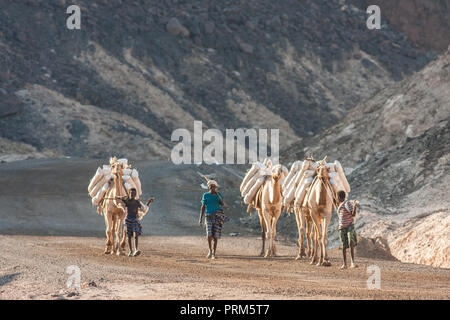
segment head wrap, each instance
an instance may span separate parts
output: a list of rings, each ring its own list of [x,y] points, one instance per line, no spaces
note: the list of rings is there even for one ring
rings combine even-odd
[[[211,185],[215,185],[217,189],[218,185],[217,182],[214,180],[208,180],[207,185],[209,189]]]

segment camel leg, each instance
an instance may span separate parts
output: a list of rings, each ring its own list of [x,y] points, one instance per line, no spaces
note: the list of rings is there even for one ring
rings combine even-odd
[[[318,245],[316,247],[318,250],[320,245],[320,256],[319,260],[316,265],[319,266],[323,264],[324,260],[323,241],[323,237],[322,222],[320,218],[319,223],[316,227],[316,233],[317,231],[316,240]],[[318,252],[317,255],[319,254]]]
[[[313,240],[312,237],[313,237],[315,233],[311,230],[313,226],[312,225],[312,221],[310,218],[306,218],[305,216],[306,232],[307,250],[306,252],[308,257],[310,258],[312,257],[313,247],[312,249],[313,244]]]
[[[331,219],[330,215],[327,215],[323,220],[322,228],[323,226],[322,235],[322,239],[321,243],[324,260],[322,264],[324,266],[330,266],[331,264],[329,261],[327,254],[328,237],[327,233],[329,224]]]
[[[318,248],[320,236],[320,221],[319,217],[315,216],[313,218],[312,216],[314,232],[315,233],[314,238],[313,255],[311,260],[311,264],[313,264],[317,263],[318,259]]]
[[[265,244],[267,228],[262,212],[262,210],[258,210],[258,214],[260,222],[262,233],[262,248],[260,253],[259,256],[264,256],[265,252]]]
[[[325,254],[326,249],[324,245],[324,236],[325,238],[324,231],[324,227],[325,219],[321,218],[320,221],[321,221],[319,226],[318,229],[320,233],[319,232],[318,238],[320,242],[320,259],[317,265],[323,265],[325,260]]]
[[[276,213],[275,215],[272,219],[272,252],[273,256],[277,256],[277,250],[275,242],[275,238],[277,233],[276,227],[277,225],[277,221],[279,216]]]
[[[118,227],[119,221],[119,217],[116,216],[118,215],[114,215],[113,220],[113,226],[112,230],[113,240],[113,251],[110,253],[119,255],[117,253],[119,250],[119,241],[120,241],[118,236],[119,226]]]
[[[126,254],[124,252],[125,248],[125,239],[123,236],[124,232],[123,231],[124,227],[123,229],[124,220],[122,218],[118,218],[117,221],[117,226],[116,235],[118,244],[116,252],[116,255],[120,255],[121,256]]]
[[[110,254],[111,252],[113,242],[112,241],[112,227],[113,223],[111,215],[107,210],[105,215],[106,233],[106,237],[107,237],[105,250],[104,253],[106,254]]]
[[[112,240],[113,248],[111,252],[111,254],[115,254],[117,250],[118,245],[117,244],[117,217],[115,214],[112,219]]]
[[[299,248],[298,250],[298,254],[295,259],[296,260],[300,259],[302,257],[302,253],[304,253],[303,241],[303,237],[304,233],[303,225],[301,217],[301,209],[299,208],[294,208],[295,218],[296,216],[296,221],[298,229],[298,244]]]
[[[272,256],[273,252],[273,246],[272,248],[273,240],[273,233],[272,229],[270,212],[266,209],[263,209],[263,218],[264,218],[267,229],[266,231],[266,235],[268,242],[268,248],[266,253],[264,257],[267,257],[265,258]]]
[[[121,229],[119,230],[122,230],[122,240],[120,244],[120,246],[123,253],[125,250],[126,243],[127,237],[125,224],[123,219],[121,222]]]

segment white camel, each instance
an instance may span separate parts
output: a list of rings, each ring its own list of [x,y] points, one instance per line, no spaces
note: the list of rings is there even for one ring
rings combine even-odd
[[[315,180],[311,186],[311,190],[307,196],[307,208],[309,209],[310,215],[314,225],[315,237],[312,260],[311,258],[311,264],[317,263],[317,265],[328,266],[332,264],[328,261],[327,250],[328,238],[327,233],[329,224],[331,220],[333,203],[334,199],[333,194],[333,190],[329,182],[328,174],[329,172],[324,159],[321,162],[316,170],[317,174]],[[320,244],[321,254],[319,262],[318,260],[318,245]]]
[[[258,211],[262,232],[262,245],[261,256],[263,255],[266,257],[276,256],[276,247],[274,241],[276,234],[276,225],[282,211],[282,198],[280,180],[281,179],[283,170],[281,164],[274,167],[272,175],[267,177],[264,183],[257,192],[254,202],[254,208]],[[266,253],[265,251],[265,242],[266,238],[269,242],[269,247]]]

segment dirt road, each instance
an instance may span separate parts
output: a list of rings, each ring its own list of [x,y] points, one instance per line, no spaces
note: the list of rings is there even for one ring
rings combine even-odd
[[[355,269],[339,270],[341,262],[339,250],[330,250],[332,267],[319,267],[310,265],[308,260],[294,261],[297,246],[287,243],[278,243],[279,257],[267,260],[256,256],[260,248],[260,240],[255,237],[224,237],[219,244],[218,260],[206,260],[206,244],[202,236],[159,236],[143,237],[141,242],[142,256],[131,258],[103,254],[104,238],[76,237],[9,236],[0,236],[2,255],[0,259],[0,299],[375,299],[450,299],[450,270],[393,261],[358,258],[359,267]],[[70,275],[66,273],[66,268],[74,264],[80,268],[82,289],[67,289],[66,283]],[[379,266],[381,273],[381,290],[368,290],[366,281],[370,275],[367,271],[369,265]]]
[[[245,209],[238,201],[239,179],[227,167],[177,166],[162,162],[136,162],[142,180],[145,195],[155,195],[156,200],[143,222],[144,235],[139,242],[143,255],[135,258],[104,255],[105,226],[103,217],[96,214],[86,190],[90,178],[102,161],[75,159],[29,160],[0,165],[0,299],[265,299],[425,299],[450,298],[450,270],[397,262],[389,255],[374,251],[360,242],[358,256],[359,269],[340,271],[341,259],[339,250],[329,250],[332,264],[330,268],[311,266],[308,261],[294,261],[298,245],[286,240],[286,230],[279,227],[278,242],[279,257],[269,260],[257,257],[261,245],[259,237],[236,222],[243,216],[247,216]],[[203,190],[199,187],[203,180],[197,172],[210,173],[213,169],[232,208],[226,212],[233,220],[224,226],[224,239],[219,242],[219,259],[212,261],[205,258],[207,252],[204,231],[197,224],[200,200]],[[372,264],[381,269],[381,290],[367,290],[368,268]],[[65,272],[68,266],[77,266],[81,274],[81,290],[68,289],[66,283],[70,275]],[[236,233],[238,237],[231,237],[229,233]]]

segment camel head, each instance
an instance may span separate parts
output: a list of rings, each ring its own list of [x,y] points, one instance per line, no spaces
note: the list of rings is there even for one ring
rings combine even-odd
[[[310,168],[316,161],[312,155],[312,154],[308,156],[304,161],[304,163],[308,163],[307,168]]]
[[[114,162],[110,165],[111,167],[111,171],[114,175],[115,176],[121,176],[122,170],[123,167],[121,163],[115,162]]]
[[[110,161],[109,162],[111,167],[113,164],[116,164],[118,160],[117,157],[113,156],[115,157],[110,157]]]
[[[272,179],[275,181],[273,182],[277,182],[281,179],[282,175],[282,166],[280,165],[276,165],[278,166],[273,167],[272,174]]]
[[[316,168],[316,172],[319,179],[328,180],[329,176],[329,169],[326,165],[326,160],[327,156],[325,156],[323,160],[320,161],[318,167]]]
[[[329,179],[329,169],[326,165],[320,164],[316,170],[318,179],[327,180]]]
[[[124,167],[123,163],[116,162],[112,162],[111,167],[111,172],[113,175],[115,190],[116,197],[117,196],[128,196],[126,195],[128,194],[124,193],[122,176]]]

